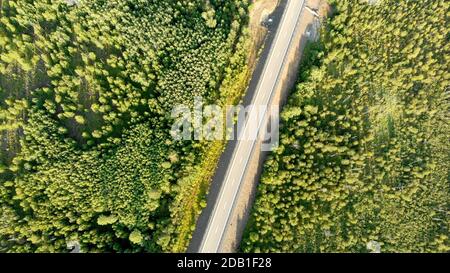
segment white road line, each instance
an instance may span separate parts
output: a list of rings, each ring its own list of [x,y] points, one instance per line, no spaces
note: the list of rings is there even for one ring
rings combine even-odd
[[[223,232],[227,223],[240,186],[234,187],[236,181],[240,183],[245,172],[245,167],[247,166],[249,158],[253,150],[256,140],[240,140],[238,143],[233,156],[218,198],[215,205],[199,250],[201,252],[217,252],[223,235],[212,238],[211,229],[215,226],[215,235],[218,233],[219,229]],[[280,73],[299,19],[304,2],[304,0],[289,0],[278,29],[274,43],[273,43],[263,71],[261,79],[257,86],[255,96],[251,103],[255,105],[268,105]],[[242,135],[251,128],[246,121]],[[258,125],[258,132],[260,131],[264,118],[257,121]],[[226,203],[222,206],[223,210],[218,213],[219,207],[222,202]],[[280,39],[284,39],[286,43],[282,44],[279,43]],[[262,90],[263,83],[268,86]],[[241,158],[236,160],[239,153]],[[229,196],[224,199],[225,194]],[[288,19],[289,24],[285,24]],[[268,74],[268,69],[272,69]],[[240,167],[235,165],[240,163]],[[231,200],[231,205],[227,200]],[[220,215],[220,218],[215,217]]]

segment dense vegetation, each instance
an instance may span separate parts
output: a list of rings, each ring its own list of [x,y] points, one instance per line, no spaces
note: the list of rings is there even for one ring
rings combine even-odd
[[[209,174],[222,147],[213,143],[176,142],[169,136],[171,107],[179,103],[191,104],[194,96],[203,96],[206,103],[237,99],[240,92],[235,82],[242,79],[245,72],[244,37],[248,6],[248,0],[200,0],[178,1],[142,0],[20,0],[0,0],[0,134],[1,138],[0,171],[0,251],[26,252],[33,251],[67,251],[67,245],[80,244],[82,251],[183,251],[192,232],[192,226],[199,211]]]
[[[361,252],[376,251],[379,247],[382,252],[445,252],[450,250],[449,231],[450,133],[449,17],[449,2],[444,0],[412,1],[385,0],[371,1],[340,0],[335,2],[337,13],[324,29],[321,42],[310,46],[301,72],[300,81],[283,112],[280,146],[267,160],[251,220],[241,247],[244,252]]]

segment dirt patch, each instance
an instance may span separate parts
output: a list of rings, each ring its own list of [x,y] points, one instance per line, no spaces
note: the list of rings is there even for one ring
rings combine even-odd
[[[281,108],[285,103],[290,90],[294,87],[299,75],[299,67],[303,51],[308,41],[318,38],[319,33],[320,21],[316,14],[320,17],[327,14],[331,10],[325,0],[306,0],[304,9],[298,24],[296,33],[290,50],[287,56],[285,67],[283,68],[281,80],[272,100],[270,105],[277,105]],[[238,251],[240,242],[244,234],[245,228],[249,219],[257,190],[258,185],[267,153],[261,151],[260,147],[261,143],[257,143],[256,147],[249,163],[232,212],[230,216],[230,220],[223,238],[219,252],[234,252]],[[265,62],[264,57],[259,62]]]
[[[324,0],[322,0],[317,4],[318,12],[321,18],[330,17],[332,16],[334,11],[332,6],[328,4],[328,2]]]
[[[268,29],[262,24],[269,15],[272,14],[278,5],[278,0],[255,0],[251,6],[249,12],[249,20],[247,30],[250,37],[248,43],[250,43],[245,45],[248,50],[247,64],[248,76],[247,81],[250,81],[251,76],[256,73],[255,70],[258,70],[258,60],[261,56],[261,53],[267,40]],[[197,221],[195,230],[187,250],[188,253],[197,252],[201,243],[203,235],[207,226],[208,220],[212,212],[214,204],[222,184],[224,175],[223,171],[227,169],[227,163],[230,161],[231,155],[235,141],[229,141],[225,150],[221,155],[218,163],[217,168],[209,188],[207,200],[208,205],[202,212]],[[247,82],[244,89],[251,85]],[[246,96],[250,94],[249,89],[245,95]],[[246,98],[244,97],[243,100],[245,105]]]
[[[262,25],[263,23],[275,9],[277,7],[279,0],[255,0],[253,4],[251,5],[249,17],[250,17],[249,26],[249,31],[252,38],[252,44],[251,48],[253,49],[249,55],[249,67],[253,70],[257,61],[260,52],[267,36],[268,29]]]

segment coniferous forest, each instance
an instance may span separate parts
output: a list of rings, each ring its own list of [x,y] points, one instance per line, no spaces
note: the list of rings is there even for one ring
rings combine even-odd
[[[23,252],[64,252],[77,243],[83,252],[178,252],[185,251],[205,194],[202,184],[207,181],[221,146],[214,143],[174,142],[169,134],[171,123],[170,110],[177,104],[191,104],[195,96],[203,96],[207,103],[220,103],[240,96],[233,86],[245,70],[244,32],[247,22],[248,0],[211,1],[105,0],[0,0],[0,143],[2,147],[0,157],[0,251]]]
[[[334,0],[335,14],[323,27],[321,41],[308,45],[300,72],[299,82],[281,116],[282,120],[280,147],[267,159],[250,221],[240,249],[246,252],[450,252],[448,209],[449,205],[450,127],[449,7],[450,2],[443,0],[407,1],[390,0],[374,1]]]
[[[186,252],[199,216],[206,205],[207,195],[219,161],[228,141],[187,140],[177,141],[171,133],[174,123],[173,110],[177,105],[194,106],[197,97],[201,97],[204,105],[236,105],[242,100],[261,52],[267,30],[274,36],[277,19],[261,6],[256,19],[252,15],[254,0],[0,0],[0,252]],[[446,0],[330,0],[332,13],[321,21],[320,39],[307,45],[302,57],[297,83],[281,113],[280,142],[265,161],[254,204],[244,209],[251,214],[238,250],[248,252],[450,252],[450,65],[450,2]],[[252,29],[252,21],[260,30]],[[225,200],[231,205],[237,200]]]

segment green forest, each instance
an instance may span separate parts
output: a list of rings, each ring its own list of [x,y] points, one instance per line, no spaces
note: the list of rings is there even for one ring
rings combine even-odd
[[[441,0],[406,1],[390,0],[372,1],[334,0],[334,15],[324,23],[320,41],[308,45],[302,64],[298,83],[281,115],[280,146],[267,158],[250,221],[241,244],[241,252],[450,252],[449,226],[450,172],[450,66],[449,1]]]
[[[138,0],[0,0],[0,183],[0,252],[67,252],[70,245],[79,244],[83,252],[181,252],[186,249],[197,217],[203,206],[207,185],[223,146],[221,142],[173,141],[168,132],[172,123],[170,112],[173,106],[181,103],[191,105],[195,96],[202,96],[206,103],[229,103],[240,98],[247,71],[246,62],[246,46],[249,0],[198,0],[180,1]]]

